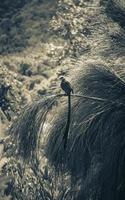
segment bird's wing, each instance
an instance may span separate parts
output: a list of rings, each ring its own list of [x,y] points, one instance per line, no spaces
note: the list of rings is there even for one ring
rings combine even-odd
[[[70,83],[71,82],[65,81],[65,83],[67,87],[67,88],[72,89],[72,87]]]
[[[72,91],[72,87],[70,83],[68,81],[65,81],[61,82],[61,88],[68,94]]]

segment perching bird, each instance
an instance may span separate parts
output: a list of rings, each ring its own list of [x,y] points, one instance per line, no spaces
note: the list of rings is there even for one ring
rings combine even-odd
[[[68,97],[68,113],[67,122],[63,138],[64,140],[64,147],[66,150],[67,144],[68,134],[70,125],[71,117],[71,95],[69,94],[73,93],[73,89],[71,85],[64,77],[60,77],[61,81],[60,87],[61,85],[62,91],[63,89]]]
[[[61,85],[60,85],[62,89],[62,91],[63,89],[68,96],[72,91],[73,94],[73,89],[71,85],[64,77],[60,77],[61,81]]]

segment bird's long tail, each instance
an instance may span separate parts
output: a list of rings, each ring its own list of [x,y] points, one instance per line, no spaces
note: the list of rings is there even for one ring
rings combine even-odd
[[[66,126],[63,138],[64,140],[64,149],[66,149],[67,145],[68,135],[70,126],[71,116],[71,96],[69,93],[68,98],[68,113]]]

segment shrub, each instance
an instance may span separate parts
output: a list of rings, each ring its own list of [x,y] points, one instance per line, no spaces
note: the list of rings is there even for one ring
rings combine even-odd
[[[6,31],[9,31],[12,25],[11,19],[7,18],[4,18],[1,22],[1,27],[4,31],[8,32]]]
[[[40,95],[45,95],[47,91],[46,89],[41,89],[36,92]]]
[[[28,70],[30,70],[29,67],[30,69],[30,65],[26,63],[22,63],[20,64],[20,68],[19,72],[23,75],[28,75]]]
[[[8,38],[7,34],[2,34],[0,38],[0,41],[1,45],[6,45],[7,44]]]
[[[29,90],[33,90],[35,86],[35,81],[34,80],[32,81],[31,82],[29,86]]]

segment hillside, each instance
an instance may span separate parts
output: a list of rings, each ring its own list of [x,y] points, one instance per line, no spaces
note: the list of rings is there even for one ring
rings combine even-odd
[[[11,117],[11,121],[9,123],[3,111],[0,112],[2,121],[1,126],[1,138],[8,136],[9,127],[18,117],[25,106],[26,105],[30,105],[37,100],[41,100],[45,99],[45,95],[54,94],[59,94],[61,90],[59,86],[60,83],[59,76],[64,75],[70,80],[74,87],[75,92],[79,91],[75,87],[77,87],[76,81],[80,84],[79,79],[82,80],[81,76],[88,67],[92,65],[105,66],[109,69],[114,70],[125,80],[124,62],[125,58],[125,23],[124,19],[125,15],[125,5],[124,0],[50,0],[20,0],[16,1],[6,0],[4,2],[0,1],[0,84],[8,85],[12,86],[11,90],[13,95],[8,94],[8,98],[13,109],[8,111]],[[59,198],[59,188],[61,185],[60,176],[56,182],[60,181],[57,191],[53,194],[53,199],[61,200],[61,195]],[[49,191],[53,192],[50,187],[51,184],[45,181],[42,190],[43,192],[46,187],[47,189],[46,193],[49,200]],[[26,171],[28,182],[30,182],[30,176],[35,172],[28,169]],[[49,163],[49,172],[52,176],[52,181],[54,181],[52,166]],[[9,163],[17,169],[18,165],[14,159]],[[68,189],[69,179],[67,178],[65,181],[67,191]],[[33,174],[33,178],[38,184],[38,180],[36,174]],[[1,165],[4,166],[4,159],[9,156],[5,154]],[[79,190],[83,186],[81,183],[77,182]],[[44,158],[43,165],[46,165],[46,158]],[[23,193],[25,199],[25,193],[22,188],[21,196]],[[62,197],[62,200],[68,199],[69,197]],[[53,183],[55,188],[59,183]],[[92,197],[91,200],[99,200],[96,198]],[[94,91],[90,91],[90,95],[94,94]],[[38,197],[29,197],[34,200]],[[74,200],[81,200],[79,197]],[[36,190],[33,194],[36,195],[37,191]],[[17,186],[16,193],[18,193],[18,188]],[[14,153],[10,153],[12,157]],[[53,159],[48,156],[48,159]],[[36,108],[34,103],[34,109]],[[21,181],[19,177],[18,181]],[[80,91],[85,91],[81,89]],[[99,93],[103,96],[101,92]]]
[[[21,3],[12,3],[7,1],[2,6],[2,10],[0,30],[1,34],[0,41],[1,54],[0,61],[2,67],[20,75],[20,71],[26,66],[28,73],[25,77],[25,72],[21,72],[23,76],[22,80],[27,89],[32,82],[41,82],[36,86],[45,91],[48,87],[49,79],[56,79],[57,74],[64,73],[65,74],[70,67],[74,69],[74,66],[80,65],[79,60],[99,59],[105,62],[113,62],[112,57],[116,58],[115,63],[120,54],[124,54],[124,30],[118,23],[114,23],[114,13],[109,17],[110,13],[110,9],[112,5],[110,6],[105,3],[101,3],[98,1],[93,1],[80,3],[80,1],[76,2],[68,1],[66,3],[62,1],[57,2],[55,1],[25,1]],[[7,2],[11,3],[6,9]],[[119,10],[121,5],[123,3],[119,4]],[[124,17],[124,10],[123,12],[122,11]],[[120,14],[121,18],[122,14]]]

